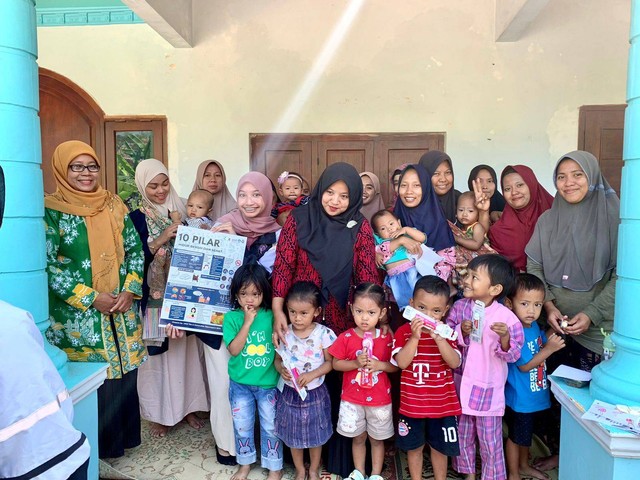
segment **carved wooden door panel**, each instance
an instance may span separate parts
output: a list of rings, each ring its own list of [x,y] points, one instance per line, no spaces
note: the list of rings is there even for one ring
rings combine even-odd
[[[623,162],[623,149],[624,115],[626,105],[603,105],[599,106],[584,106],[580,108],[578,148],[594,154],[598,159],[603,174],[613,188],[620,196],[621,173]]]
[[[254,134],[250,135],[251,170],[263,172],[275,182],[279,174],[284,170],[293,170],[303,175],[313,186],[325,168],[330,164],[341,161],[352,164],[358,172],[371,171],[379,177],[384,201],[390,200],[389,176],[391,171],[404,163],[416,163],[422,154],[431,149],[444,150],[445,133],[382,133],[360,134],[344,133],[342,134]]]

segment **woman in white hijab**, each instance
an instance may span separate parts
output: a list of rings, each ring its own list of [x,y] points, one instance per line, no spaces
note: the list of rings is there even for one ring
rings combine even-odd
[[[194,428],[199,429],[205,424],[194,412],[209,410],[202,345],[194,335],[181,338],[166,339],[157,346],[148,344],[149,359],[139,371],[138,390],[142,417],[152,422],[151,432],[153,436],[164,437],[169,429],[184,419]],[[145,331],[156,332],[162,304],[162,296],[149,295],[148,273],[151,262],[160,260],[158,256],[164,256],[164,262],[169,257],[180,221],[186,217],[185,205],[171,185],[166,167],[159,160],[147,159],[138,164],[135,175],[136,184],[142,199],[141,207],[129,214],[140,236],[145,255],[145,278],[141,308]]]

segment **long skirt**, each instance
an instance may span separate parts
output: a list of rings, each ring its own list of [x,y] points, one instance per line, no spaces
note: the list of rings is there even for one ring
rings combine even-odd
[[[98,446],[100,458],[114,458],[123,456],[125,449],[137,447],[141,442],[141,427],[140,412],[136,387],[138,375],[138,370],[133,370],[119,379],[107,379],[99,388],[97,392],[98,402]]]
[[[206,379],[205,363],[202,343],[193,335],[189,335],[182,338],[169,340],[169,346],[167,351],[159,355],[150,355],[147,361],[139,368],[138,391],[142,418],[166,426],[174,426],[185,418],[189,413],[200,411],[209,411],[210,407]]]

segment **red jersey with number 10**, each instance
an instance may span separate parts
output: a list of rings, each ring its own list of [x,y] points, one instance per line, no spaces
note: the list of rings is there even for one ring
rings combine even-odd
[[[419,341],[415,357],[406,369],[401,371],[401,396],[399,412],[407,417],[416,418],[438,418],[452,416],[461,414],[461,408],[454,384],[453,371],[444,361],[436,343],[427,332],[423,332]],[[410,323],[406,323],[397,330],[394,339],[392,355],[397,354],[410,338],[412,333]],[[455,342],[447,340],[452,347],[460,354],[459,350]]]

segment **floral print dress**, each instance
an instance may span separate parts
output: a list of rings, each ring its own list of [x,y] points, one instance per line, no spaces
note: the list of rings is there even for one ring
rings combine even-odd
[[[92,289],[92,272],[86,224],[83,217],[73,215],[45,208],[47,269],[49,289],[49,310],[52,324],[45,333],[50,343],[62,349],[68,356],[70,361],[105,362],[109,364],[107,375],[109,379],[122,378],[123,374],[135,369],[145,361],[147,353],[142,341],[142,328],[138,313],[138,300],[142,294],[142,278],[144,266],[144,258],[139,237],[128,215],[124,217],[123,243],[125,252],[124,262],[119,267],[120,289],[111,293],[117,295],[121,290],[133,293],[135,299],[128,312],[109,315],[104,315],[91,305],[100,292]]]

